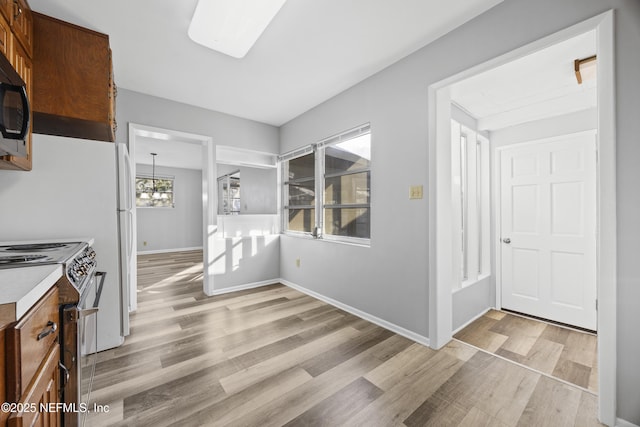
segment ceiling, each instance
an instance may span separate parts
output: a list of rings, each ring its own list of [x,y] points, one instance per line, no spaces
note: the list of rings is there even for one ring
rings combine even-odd
[[[578,85],[574,70],[574,60],[589,57],[596,54],[596,32],[592,31],[557,44],[494,69],[464,80],[451,87],[451,100],[478,120],[478,130],[495,130],[524,123],[597,107],[597,94],[596,79],[586,81]]]
[[[236,59],[200,46],[189,39],[186,32],[198,0],[140,0],[134,1],[116,0],[108,2],[93,0],[29,0],[33,10],[108,34],[113,52],[115,76],[119,87],[279,126],[395,62],[503,0],[405,0],[401,3],[384,0],[291,0],[286,3],[255,45],[243,59]],[[478,120],[480,130],[494,130],[529,121],[595,107],[597,100],[595,80],[577,85],[572,60],[595,55],[596,33],[590,32],[452,85],[452,100]],[[201,146],[167,135],[160,138],[138,137],[135,157],[137,163],[151,164],[150,152],[157,152],[156,165],[193,169],[201,169]]]
[[[29,0],[33,10],[110,35],[116,82],[120,87],[274,125],[279,126],[388,66],[497,4],[503,0],[404,0],[400,2],[389,0],[291,0],[287,1],[254,46],[244,58],[236,59],[206,48],[191,41],[186,33],[198,0]]]
[[[192,143],[178,140],[174,138],[170,138],[162,139],[150,137],[137,136],[135,146],[135,163],[152,165],[152,157],[150,153],[156,153],[156,166],[162,166],[187,169],[202,169],[203,148],[201,144]]]
[[[451,86],[451,100],[477,120],[479,130],[496,130],[523,123],[593,108],[597,107],[597,93],[596,80],[586,80],[580,85],[576,82],[573,60],[593,56],[596,52],[596,32],[591,31],[462,81]],[[201,169],[201,147],[173,135],[155,134],[155,138],[138,137],[136,144],[136,163],[151,164],[150,152],[157,152],[156,164],[160,165],[193,169]],[[260,156],[259,152],[248,154],[238,150],[231,152],[231,147],[226,147],[227,151],[219,152],[217,156],[219,162],[237,164],[270,164],[260,157],[257,161],[246,156]]]

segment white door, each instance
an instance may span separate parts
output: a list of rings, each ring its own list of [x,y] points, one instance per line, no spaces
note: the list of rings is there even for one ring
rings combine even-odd
[[[596,156],[595,133],[582,133],[506,149],[501,152],[500,213],[502,307],[508,309],[596,331]]]

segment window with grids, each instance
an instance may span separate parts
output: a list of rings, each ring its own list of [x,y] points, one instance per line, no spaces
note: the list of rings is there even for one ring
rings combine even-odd
[[[298,232],[312,233],[316,226],[315,211],[316,213],[316,201],[315,156],[313,151],[291,159],[285,162],[284,167],[285,176],[284,183],[285,206],[286,230]]]
[[[292,153],[281,158],[284,175],[284,230],[288,232],[311,234],[315,237],[366,243],[371,237],[371,138],[369,124],[348,131]]]
[[[324,168],[323,233],[330,236],[340,236],[366,239],[370,239],[370,190],[371,186],[370,155],[370,134],[366,133],[342,142],[333,143],[323,146]]]
[[[175,208],[174,197],[174,177],[154,177],[141,175],[136,177],[136,207],[152,207]]]

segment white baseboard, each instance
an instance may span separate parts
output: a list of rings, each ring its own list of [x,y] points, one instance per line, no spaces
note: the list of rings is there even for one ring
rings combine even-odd
[[[181,252],[199,250],[203,250],[202,246],[198,247],[179,248],[171,249],[152,250],[146,251],[137,251],[137,255],[162,254],[161,253]]]
[[[452,335],[454,335],[481,317],[485,314],[490,310],[495,308],[490,307],[486,309],[474,317],[458,328],[452,332]]]
[[[341,309],[354,315],[377,325],[425,346],[429,346],[429,339],[426,337],[406,329],[353,307],[315,292],[284,279],[280,279],[280,283],[320,300],[326,303]]]
[[[217,289],[214,289],[211,296],[216,295],[220,295],[240,291],[270,285],[277,284],[281,283],[280,279],[271,279],[273,280],[268,280],[257,282],[250,283],[234,286]]]
[[[639,427],[639,426],[623,419],[617,417],[615,426],[618,427]]]

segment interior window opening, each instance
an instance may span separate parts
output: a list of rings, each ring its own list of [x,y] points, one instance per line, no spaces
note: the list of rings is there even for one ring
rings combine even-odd
[[[451,134],[452,138],[452,179],[454,226],[454,253],[459,254],[453,259],[460,276],[454,281],[453,290],[473,284],[490,274],[489,256],[490,252],[489,239],[490,204],[489,145],[488,139],[478,132],[452,120]]]

